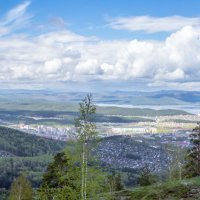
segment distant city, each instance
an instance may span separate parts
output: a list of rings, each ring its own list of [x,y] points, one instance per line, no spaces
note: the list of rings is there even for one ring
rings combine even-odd
[[[126,135],[133,136],[136,134],[156,134],[171,133],[175,134],[181,131],[186,131],[190,130],[195,126],[196,122],[200,121],[200,115],[175,115],[171,116],[165,116],[147,117],[143,117],[154,121],[150,122],[146,122],[124,123],[115,123],[107,122],[97,123],[97,129],[101,137],[107,137],[115,135]],[[61,126],[57,125],[52,126],[42,125],[35,125],[23,124],[13,124],[8,126],[14,128],[24,131],[28,133],[37,135],[58,140],[68,140],[74,131],[73,125],[65,125]],[[129,117],[128,115],[123,117]]]

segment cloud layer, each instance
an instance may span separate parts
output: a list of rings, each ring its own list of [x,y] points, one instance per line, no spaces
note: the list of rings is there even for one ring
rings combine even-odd
[[[171,32],[176,31],[184,27],[185,26],[191,26],[196,27],[200,26],[200,17],[194,17],[192,18],[180,16],[157,17],[148,16],[137,16],[133,17],[122,17],[112,18],[108,19],[109,25],[111,28],[119,30],[126,30],[134,32],[135,31],[143,31],[147,33],[167,32]]]
[[[30,1],[27,1],[23,3],[10,10],[4,17],[1,21],[0,19],[0,36],[6,35],[14,31],[22,28],[26,26],[29,22],[29,21],[33,16],[29,14],[26,13],[27,9],[31,3]]]
[[[156,87],[159,85],[168,86],[177,88],[177,84],[182,84],[186,87],[191,87],[200,88],[200,29],[196,27],[196,19],[191,19],[195,26],[185,26],[173,33],[163,41],[143,41],[139,40],[115,41],[104,40],[93,37],[87,37],[73,33],[65,28],[63,29],[36,35],[37,36],[18,34],[9,32],[16,27],[12,24],[18,24],[19,20],[28,22],[26,11],[30,3],[26,2],[10,11],[1,22],[0,27],[0,33],[8,27],[9,31],[2,34],[0,38],[0,81],[21,82],[25,81],[52,82],[79,81],[104,80],[114,80],[131,81],[140,79],[145,80],[144,85],[151,87]]]

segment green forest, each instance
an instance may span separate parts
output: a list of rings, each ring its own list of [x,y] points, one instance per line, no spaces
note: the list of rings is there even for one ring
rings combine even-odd
[[[65,148],[66,143],[65,142],[44,138],[38,136],[32,135],[13,129],[1,126],[0,129],[0,152],[6,152],[11,155],[8,157],[0,157],[0,188],[3,193],[10,188],[12,181],[23,172],[27,173],[28,178],[31,182],[33,187],[39,187],[42,179],[42,176],[46,169],[48,165],[53,159],[53,155]]]

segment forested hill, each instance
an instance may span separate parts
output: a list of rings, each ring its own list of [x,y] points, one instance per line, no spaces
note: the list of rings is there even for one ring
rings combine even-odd
[[[104,107],[97,107],[97,112],[98,114],[107,115],[114,115],[131,116],[157,116],[174,115],[185,115],[189,114],[188,112],[180,110],[168,109],[161,110],[157,110],[145,108],[129,108],[119,107],[111,106],[108,106]]]
[[[31,181],[32,187],[39,187],[42,179],[43,173],[45,172],[46,168],[52,160],[54,154],[63,150],[66,146],[66,142],[58,141],[41,137],[34,135],[29,134],[21,131],[6,127],[0,126],[0,172],[1,170],[0,179],[0,199],[8,199],[8,190],[13,180],[17,177],[22,173],[27,172],[28,174],[28,179]]]
[[[22,157],[29,156],[37,156],[45,154],[53,154],[60,151],[65,147],[66,143],[61,141],[58,141],[41,137],[29,134],[13,129],[1,126],[0,127],[0,151],[5,151],[14,155],[15,156],[24,156]]]

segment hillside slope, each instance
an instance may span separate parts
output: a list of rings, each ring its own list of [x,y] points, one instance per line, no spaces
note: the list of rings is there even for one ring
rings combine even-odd
[[[196,177],[196,178],[179,181],[176,180],[167,182],[161,184],[157,184],[150,186],[143,187],[139,187],[135,189],[127,191],[123,191],[123,192],[116,194],[116,199],[122,199],[133,200],[161,200],[159,199],[166,200],[196,200],[200,199],[200,177]]]
[[[45,172],[46,168],[52,160],[54,154],[61,151],[65,148],[66,144],[65,142],[44,138],[19,131],[11,128],[0,126],[0,172],[1,170],[0,177],[0,199],[4,199],[3,194],[7,195],[11,184],[14,178],[16,178],[21,173],[27,173],[29,179],[33,187],[38,187],[41,182],[44,171]]]
[[[25,133],[21,131],[1,126],[0,127],[0,150],[3,151],[10,153],[15,156],[24,156],[22,157],[29,156],[37,156],[45,154],[54,154],[54,153],[62,150],[65,146],[65,142],[57,141],[33,135]]]

